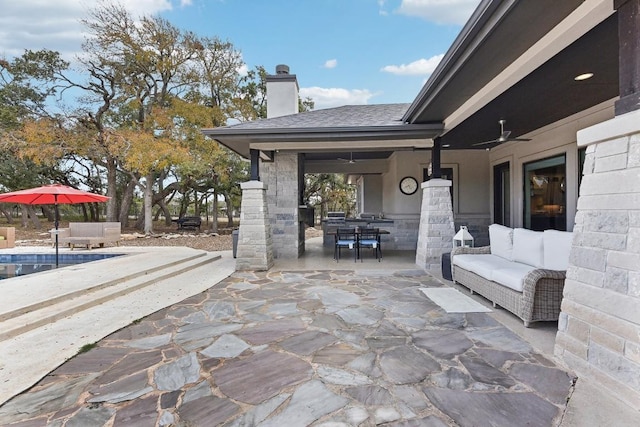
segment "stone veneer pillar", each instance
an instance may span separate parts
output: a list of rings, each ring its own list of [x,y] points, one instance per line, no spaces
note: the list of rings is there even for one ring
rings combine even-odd
[[[298,153],[284,151],[275,153],[274,161],[262,163],[261,179],[269,186],[266,193],[273,246],[273,254],[276,259],[297,259],[305,247],[300,245],[299,210],[299,194],[300,190],[298,177],[299,171],[299,164]]]
[[[416,264],[428,271],[441,274],[441,254],[451,251],[455,234],[450,189],[452,182],[448,180],[438,179],[432,179],[421,184],[423,190],[421,211],[416,254]]]
[[[583,179],[580,188],[573,240],[554,352],[556,356],[581,377],[590,379],[633,407],[640,408],[640,110],[628,113],[578,132],[577,139],[579,147],[587,147]]]
[[[239,230],[236,263],[236,270],[243,271],[262,271],[269,270],[273,265],[273,249],[266,198],[267,185],[260,181],[248,181],[241,184],[242,194],[240,224]]]

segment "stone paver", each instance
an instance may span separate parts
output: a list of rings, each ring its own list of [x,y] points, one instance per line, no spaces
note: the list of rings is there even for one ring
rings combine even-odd
[[[98,347],[63,364],[29,390],[0,406],[0,425],[39,426],[230,426],[419,426],[469,426],[558,425],[574,379],[485,313],[447,314],[421,292],[419,288],[444,286],[420,269],[370,274],[345,270],[322,271],[260,272],[238,272],[201,294],[153,314],[99,341]]]

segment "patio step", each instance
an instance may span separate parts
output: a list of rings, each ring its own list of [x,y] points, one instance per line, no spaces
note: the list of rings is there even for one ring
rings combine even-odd
[[[101,283],[85,288],[66,293],[26,306],[17,308],[0,316],[0,342],[10,339],[43,326],[47,325],[139,290],[185,273],[191,273],[198,268],[219,260],[222,256],[212,253],[202,252],[195,255],[148,269],[138,271]]]

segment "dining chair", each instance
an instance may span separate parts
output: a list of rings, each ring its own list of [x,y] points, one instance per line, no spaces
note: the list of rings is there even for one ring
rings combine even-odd
[[[340,252],[342,248],[347,248],[354,251],[354,263],[357,259],[358,250],[357,243],[357,236],[355,228],[337,228],[335,236],[334,258],[338,263],[340,256]]]
[[[358,255],[362,263],[363,258],[360,252],[361,247],[366,249],[371,248],[373,251],[377,260],[380,262],[382,258],[381,244],[380,237],[380,233],[378,228],[360,228],[358,239]]]

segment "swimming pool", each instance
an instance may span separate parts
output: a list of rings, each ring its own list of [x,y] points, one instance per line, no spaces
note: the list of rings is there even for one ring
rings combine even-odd
[[[54,254],[7,254],[5,255],[0,255],[0,280],[49,270],[54,269],[56,263]],[[58,267],[62,267],[120,256],[124,254],[115,254],[94,253],[90,254],[60,254],[58,258]]]

